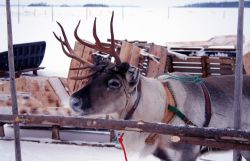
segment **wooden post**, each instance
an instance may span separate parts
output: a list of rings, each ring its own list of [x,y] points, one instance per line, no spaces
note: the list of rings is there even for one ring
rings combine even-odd
[[[236,63],[235,80],[234,99],[234,128],[236,129],[240,129],[241,117],[241,111],[242,97],[243,79],[242,69],[243,65],[242,56],[243,58],[243,30],[244,12],[244,0],[239,0],[238,17],[237,37],[237,46]],[[233,161],[241,161],[241,156],[239,152],[240,151],[234,150],[233,155]]]
[[[52,139],[56,140],[60,140],[60,135],[59,130],[60,132],[60,126],[54,125],[52,127]]]
[[[174,72],[173,64],[173,60],[172,56],[168,55],[167,59],[167,63],[166,67],[165,72],[169,72],[170,73]]]
[[[18,113],[18,109],[16,91],[15,77],[14,58],[13,47],[12,32],[11,13],[10,4],[10,0],[6,0],[6,5],[7,23],[8,41],[8,60],[9,66],[10,84],[11,93],[12,103],[12,114],[17,118]],[[13,123],[14,128],[15,144],[15,157],[16,161],[21,161],[21,155],[20,136],[20,130],[18,121]]]
[[[206,78],[208,75],[207,62],[207,56],[201,56],[201,60],[202,72],[202,78]]]
[[[4,127],[4,123],[1,123],[0,121],[0,137],[4,137],[5,136]]]

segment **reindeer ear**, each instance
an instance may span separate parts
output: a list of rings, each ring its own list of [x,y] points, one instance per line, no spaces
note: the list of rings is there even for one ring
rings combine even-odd
[[[127,71],[125,75],[125,77],[129,84],[130,85],[132,86],[137,84],[138,83],[140,74],[139,74],[140,72],[138,68],[130,66]]]
[[[129,85],[133,86],[133,85],[137,84],[137,83],[139,79],[139,73],[140,73],[138,68],[131,66],[127,63],[122,63],[117,66],[117,67],[120,73],[124,74],[126,79],[129,84]]]

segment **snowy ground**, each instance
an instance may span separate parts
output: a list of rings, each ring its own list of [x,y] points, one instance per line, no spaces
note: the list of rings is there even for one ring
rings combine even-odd
[[[110,37],[109,32],[109,22],[112,10],[115,10],[114,29],[116,39],[143,40],[163,45],[167,42],[173,41],[194,40],[206,40],[214,36],[223,35],[232,35],[236,34],[237,28],[237,9],[194,9],[188,8],[184,9],[180,8],[104,8],[93,9],[79,8],[53,8],[53,17],[52,14],[52,8],[42,8],[22,7],[20,10],[20,22],[18,23],[17,7],[12,9],[13,36],[14,43],[21,43],[45,40],[47,44],[45,56],[41,66],[47,67],[44,71],[39,71],[39,75],[50,76],[58,76],[67,77],[70,59],[63,55],[59,44],[53,36],[52,32],[55,31],[60,34],[59,29],[55,21],[61,22],[68,34],[72,47],[74,43],[73,31],[79,19],[82,21],[80,28],[80,36],[85,39],[93,42],[92,33],[92,28],[94,17],[98,17],[97,24],[97,29],[99,37],[104,41]],[[76,161],[80,160],[97,161],[124,161],[123,155],[121,150],[114,148],[100,148],[58,145],[53,145],[22,142],[23,160],[28,161],[65,161],[72,160]],[[0,7],[0,34],[1,38],[0,45],[0,51],[7,51],[7,42],[6,15],[4,7]],[[14,161],[14,147],[13,142],[0,141],[0,161]],[[232,152],[206,156],[209,160],[220,161],[228,161],[232,160]],[[246,40],[249,40],[250,32],[250,9],[245,9],[245,24],[244,31]],[[129,155],[129,161],[137,161],[141,160],[150,161],[158,161],[152,156],[145,158],[139,158],[138,154],[133,155]]]

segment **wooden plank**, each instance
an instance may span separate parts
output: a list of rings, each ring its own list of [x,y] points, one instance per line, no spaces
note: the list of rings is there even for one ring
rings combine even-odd
[[[131,65],[135,67],[138,67],[140,59],[140,53],[141,49],[138,47],[134,45],[132,47],[132,51],[129,53],[131,53],[131,57],[129,62],[130,64]]]
[[[74,50],[76,54],[82,57],[85,46],[81,45],[79,42],[75,42]],[[68,85],[71,93],[72,92],[76,89],[75,88],[76,81],[71,79],[68,79]],[[77,61],[73,59],[72,59],[70,64],[70,68],[76,68],[80,67],[80,63]],[[68,78],[72,77],[77,76],[79,71],[77,70],[69,70],[68,77]]]
[[[196,62],[196,64],[187,62],[173,62],[173,66],[177,66],[186,67],[201,67],[201,64],[197,64]]]
[[[69,86],[67,80],[68,79],[62,78],[61,77],[59,78],[61,82],[64,87],[65,91],[69,94],[67,95],[70,95],[70,91]]]
[[[90,69],[87,69],[83,70],[69,70],[68,79],[68,85],[70,92],[71,93],[72,93],[78,90],[84,86],[88,81],[88,79],[80,80],[74,80],[69,78],[72,77],[79,77],[84,76],[89,73],[90,73]],[[92,49],[83,45],[78,42],[75,42],[75,45],[74,50],[77,55],[81,57],[90,62],[93,62],[92,55],[92,54],[94,51],[94,49]],[[71,61],[70,68],[78,68],[83,66],[83,64],[82,64],[77,61],[73,59]]]
[[[41,101],[42,105],[45,107],[59,107],[60,105],[59,97],[55,94],[54,90],[48,80],[46,80],[43,82],[42,83],[44,83],[44,86],[42,86],[41,87],[41,82],[37,80],[31,80],[31,87],[30,89],[32,93],[32,97],[33,96],[38,99],[37,100]]]
[[[120,59],[124,62],[130,62],[131,56],[132,52],[131,54],[131,50],[133,46],[134,45],[125,41],[123,41],[122,44],[120,52]]]
[[[250,43],[248,43],[244,48],[244,55],[243,60],[244,68],[246,72],[247,75],[250,75]]]
[[[60,105],[60,106],[65,107],[69,107],[69,95],[65,89],[59,78],[55,77],[51,77],[53,78],[49,78],[49,82],[51,85],[51,86],[54,90],[59,99]]]
[[[233,69],[234,67],[234,66],[226,64],[208,64],[208,68],[219,68],[223,69],[221,68],[229,69]]]
[[[59,133],[60,129],[60,126],[56,125],[53,125],[52,128],[52,139],[55,140],[60,140],[60,131]]]
[[[158,45],[152,44],[150,46],[149,53],[154,55],[160,58],[160,63],[156,63],[155,61],[151,60],[149,60],[148,67],[147,76],[150,77],[155,77],[160,75],[164,73],[166,64],[167,54],[167,50],[163,47]]]
[[[229,70],[221,69],[208,69],[208,72],[211,76],[212,73],[216,74],[215,73],[222,75],[231,75],[235,73],[230,69]]]
[[[177,57],[173,57],[173,62],[201,62],[201,57],[188,57],[187,60],[183,61],[185,60],[179,59]]]
[[[207,63],[217,63],[226,64],[230,64],[234,65],[235,63],[235,58],[229,58],[215,57],[209,57],[209,59],[207,59]]]
[[[92,63],[94,62],[92,55],[92,54],[94,51],[94,50],[88,47],[85,47],[83,53],[82,57],[89,62],[93,62]],[[91,78],[87,78],[89,79],[78,80],[76,81],[75,86],[74,92],[75,91],[77,91],[88,83]],[[79,77],[88,75],[92,72],[91,69],[86,69],[82,70],[78,70],[78,74],[77,76]],[[82,65],[79,66],[82,67]]]
[[[166,48],[162,46],[158,46],[158,49],[160,53],[160,62],[158,71],[158,75],[157,76],[161,75],[165,73],[166,63],[167,65],[167,48]]]
[[[205,56],[203,56],[202,58],[201,56],[201,60],[202,72],[202,78],[208,77],[207,76],[208,74],[207,69],[207,65],[206,60],[209,58]]]
[[[17,79],[16,80],[16,86],[18,98],[18,102],[19,106],[29,107],[32,108],[37,107],[35,108],[52,107],[57,107],[61,106],[60,100],[48,80],[50,78],[42,77],[22,77]],[[9,83],[5,82],[7,83],[0,84],[0,89],[1,93],[6,95],[10,95],[9,88],[10,90]],[[0,106],[10,104],[8,99],[2,102],[0,100]],[[23,99],[22,95],[26,96]]]
[[[171,56],[167,55],[167,64],[165,70],[167,72],[173,73],[171,72],[175,71],[173,69],[173,56]]]
[[[173,71],[176,72],[192,73],[202,73],[202,69],[200,68],[173,68]]]
[[[4,123],[1,123],[0,121],[0,137],[4,137],[5,136],[4,127]]]

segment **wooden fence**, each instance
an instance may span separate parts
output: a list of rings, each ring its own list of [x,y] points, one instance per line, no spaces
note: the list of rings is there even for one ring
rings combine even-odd
[[[189,56],[186,60],[182,60],[175,57],[169,56],[168,55],[167,71],[170,72],[182,72],[190,74],[194,74],[199,75],[204,78],[206,77],[222,75],[230,75],[234,74],[235,68],[235,63],[236,59],[232,57],[221,57],[195,56]]]
[[[125,130],[150,133],[156,133],[168,135],[172,135],[173,136],[170,141],[174,142],[187,143],[197,145],[201,145],[205,146],[225,149],[229,149],[250,150],[250,131],[227,129],[204,128],[183,126],[174,126],[161,123],[152,123],[140,121],[109,120],[105,119],[90,119],[79,117],[73,117],[51,116],[43,116],[21,115],[16,116],[10,115],[0,115],[0,119],[1,125],[4,123],[18,123],[26,125],[42,125],[54,127],[57,126],[58,128],[63,127],[71,127],[99,129]],[[0,134],[3,135],[1,130],[4,127],[0,125]],[[57,133],[54,134],[57,135]]]

